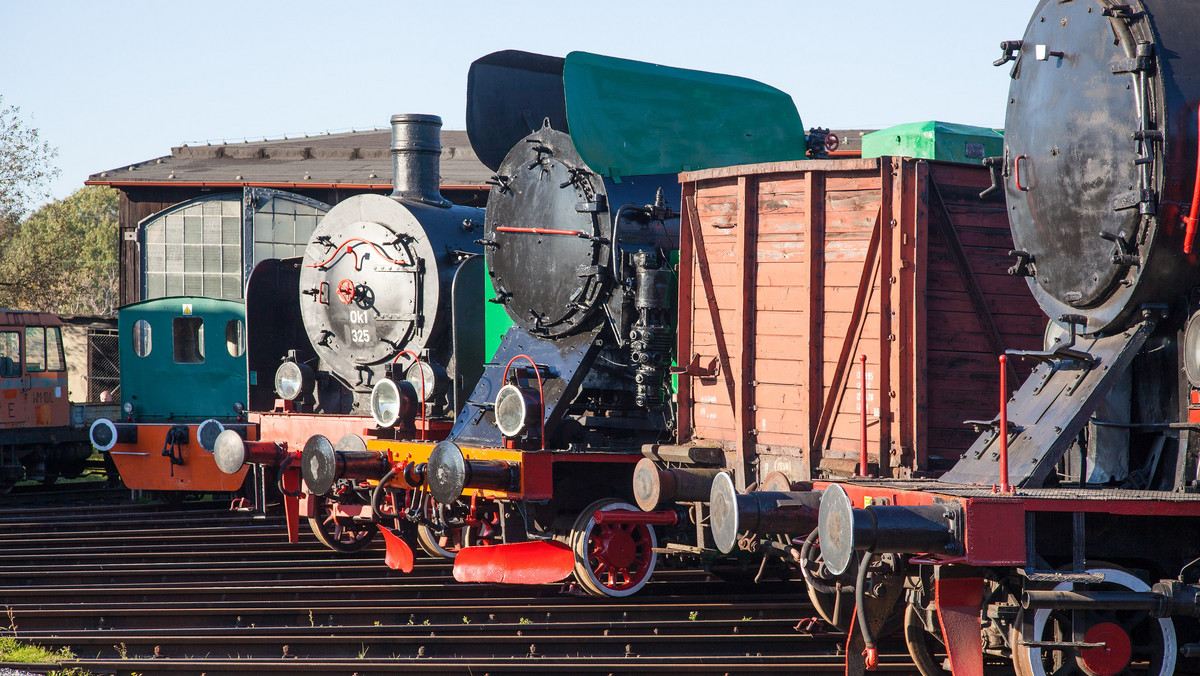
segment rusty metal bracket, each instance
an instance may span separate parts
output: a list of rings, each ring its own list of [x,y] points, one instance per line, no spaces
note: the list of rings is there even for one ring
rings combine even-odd
[[[695,354],[687,365],[680,367],[670,367],[669,371],[671,374],[705,378],[715,377],[721,373],[721,367],[720,360],[716,357],[711,357],[708,366],[705,367],[700,365],[702,359],[701,355]]]

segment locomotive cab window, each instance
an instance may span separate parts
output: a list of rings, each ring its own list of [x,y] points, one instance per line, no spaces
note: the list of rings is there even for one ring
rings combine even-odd
[[[44,327],[38,326],[25,327],[26,358],[25,363],[27,372],[43,372],[46,367],[46,343]]]
[[[178,363],[204,363],[204,334],[203,319],[198,317],[174,317],[173,325],[174,361]]]
[[[234,357],[239,357],[245,352],[245,341],[243,324],[241,320],[235,319],[227,321],[225,332],[227,352]]]
[[[46,370],[60,372],[65,370],[65,361],[63,351],[63,346],[61,336],[61,329],[58,327],[49,327],[45,329]]]
[[[135,354],[139,357],[146,357],[150,354],[152,347],[152,338],[151,327],[148,321],[144,319],[140,319],[134,324],[132,334],[133,347]]]
[[[16,331],[5,331],[0,333],[0,377],[20,377],[21,371],[20,334]]]

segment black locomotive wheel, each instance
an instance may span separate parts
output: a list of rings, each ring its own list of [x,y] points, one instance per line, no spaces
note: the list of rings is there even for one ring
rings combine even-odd
[[[1013,627],[1010,638],[1014,670],[1018,676],[1066,676],[1080,674],[1088,676],[1115,676],[1119,674],[1143,674],[1147,676],[1168,676],[1175,673],[1178,648],[1174,626],[1170,618],[1157,618],[1143,611],[1111,610],[1075,611],[1083,614],[1084,644],[1103,647],[1073,647],[1072,612],[1045,609],[1035,611],[1024,611]],[[1090,590],[1148,592],[1151,588],[1142,580],[1122,568],[1093,566],[1086,572],[1105,575],[1105,583],[1089,586]],[[1070,582],[1053,588],[1060,591],[1070,590]]]
[[[594,596],[627,597],[639,591],[649,580],[655,567],[657,540],[652,526],[627,524],[597,524],[594,519],[594,512],[617,509],[637,511],[635,507],[620,500],[605,498],[594,502],[584,509],[574,523],[569,538],[575,557],[574,574],[580,585]]]
[[[798,564],[807,567],[815,582],[826,586],[825,590],[819,589],[813,584],[805,584],[809,599],[818,615],[824,622],[844,632],[848,631],[851,624],[854,620],[854,585],[842,585],[837,580],[827,579],[820,555],[819,543],[814,540],[814,544],[805,550],[809,559]],[[809,536],[815,538],[815,532]]]
[[[417,541],[422,550],[430,556],[434,558],[453,560],[458,552],[463,546],[464,537],[464,527],[452,528],[447,527],[443,533],[437,533],[429,526],[422,524],[417,526]]]
[[[939,637],[930,634],[926,629],[920,615],[920,610],[910,603],[906,608],[904,618],[904,635],[909,654],[922,676],[947,676],[951,673],[942,667],[943,662],[934,657],[937,652],[944,655],[945,649]]]
[[[331,550],[343,553],[351,553],[363,550],[373,539],[376,529],[372,524],[345,524],[338,521],[335,517],[331,508],[334,503],[327,498],[317,498],[317,515],[308,519],[310,528],[319,541]]]

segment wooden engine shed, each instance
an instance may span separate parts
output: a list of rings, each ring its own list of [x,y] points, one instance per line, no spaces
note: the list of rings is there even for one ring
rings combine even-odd
[[[860,453],[860,402],[865,394],[869,456],[873,472],[883,476],[917,477],[949,468],[977,435],[963,420],[992,420],[999,406],[999,356],[1005,349],[1040,349],[1046,321],[1022,278],[1007,275],[1012,247],[1002,190],[982,200],[979,194],[991,184],[988,169],[975,165],[885,157],[869,159],[805,161],[720,168],[682,174],[679,357],[679,444],[722,446],[728,465],[737,469],[739,487],[778,471],[794,482],[855,473]],[[1014,391],[1029,367],[1010,359],[1008,388]],[[866,355],[865,392],[861,387],[860,355]]]

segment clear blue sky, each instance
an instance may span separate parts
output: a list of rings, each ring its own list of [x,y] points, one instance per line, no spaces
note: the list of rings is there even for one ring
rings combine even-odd
[[[992,68],[1000,40],[1021,38],[1035,0],[844,0],[834,3],[805,0],[544,2],[436,0],[431,2],[258,2],[254,1],[70,2],[1,0],[0,91],[6,105],[16,105],[59,152],[53,198],[64,197],[80,187],[89,174],[164,155],[176,144],[385,126],[392,113],[417,112],[442,115],[447,129],[463,129],[467,69],[473,59],[500,49],[518,49],[559,56],[578,50],[755,78],[792,94],[805,124],[838,128],[877,127],[929,119],[1002,127],[1008,68]]]

